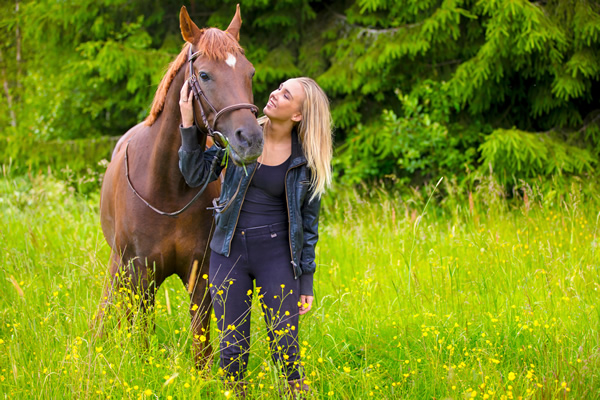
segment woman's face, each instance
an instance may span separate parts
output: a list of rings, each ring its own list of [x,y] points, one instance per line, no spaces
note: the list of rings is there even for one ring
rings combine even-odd
[[[290,120],[298,123],[302,118],[301,111],[302,103],[304,102],[305,96],[304,90],[301,84],[293,78],[282,83],[279,87],[270,94],[268,103],[263,110],[264,114],[271,120],[284,121]]]

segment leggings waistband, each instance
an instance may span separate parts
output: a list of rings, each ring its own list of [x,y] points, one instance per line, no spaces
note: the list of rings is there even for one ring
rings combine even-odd
[[[273,224],[246,228],[236,228],[236,233],[240,233],[246,236],[255,236],[262,235],[267,233],[271,233],[271,234],[282,231],[287,230],[288,225],[287,221]]]

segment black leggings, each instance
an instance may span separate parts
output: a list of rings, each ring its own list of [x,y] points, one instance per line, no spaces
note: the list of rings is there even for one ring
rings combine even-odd
[[[237,229],[231,244],[231,250],[229,258],[212,251],[210,263],[209,280],[212,285],[210,289],[219,331],[220,345],[220,366],[229,379],[239,380],[243,379],[248,363],[250,343],[251,304],[253,293],[258,293],[266,323],[269,342],[273,361],[281,365],[288,380],[300,379],[299,364],[299,348],[297,340],[299,313],[299,280],[295,279],[291,260],[287,222],[257,228]],[[256,279],[256,289],[252,284]]]

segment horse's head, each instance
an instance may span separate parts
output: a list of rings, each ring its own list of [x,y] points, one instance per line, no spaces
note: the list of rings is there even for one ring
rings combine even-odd
[[[209,131],[214,130],[223,134],[231,148],[230,156],[237,165],[253,162],[261,154],[263,145],[263,133],[254,113],[257,109],[253,108],[252,79],[255,69],[247,59],[239,43],[239,31],[242,23],[238,4],[235,16],[226,31],[215,28],[199,29],[189,16],[185,7],[182,7],[180,14],[180,25],[183,38],[191,48],[189,54],[192,54],[192,68],[186,68],[186,79],[190,79],[191,74],[195,76],[190,83],[193,87],[193,79],[197,81],[196,100],[194,106],[197,124],[202,130],[204,123],[199,117],[204,113]]]

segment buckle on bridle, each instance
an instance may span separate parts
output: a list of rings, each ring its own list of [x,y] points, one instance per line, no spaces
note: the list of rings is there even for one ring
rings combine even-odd
[[[213,206],[214,207],[207,207],[207,210],[211,210],[213,211],[213,215],[221,212],[225,206],[225,204],[221,205],[218,204],[218,198],[213,198],[212,202]]]
[[[213,130],[211,135],[213,138],[215,145],[221,149],[223,149],[227,148],[228,144],[228,139],[219,131]]]

